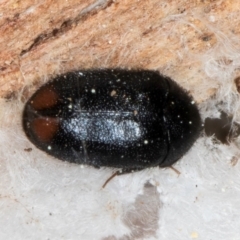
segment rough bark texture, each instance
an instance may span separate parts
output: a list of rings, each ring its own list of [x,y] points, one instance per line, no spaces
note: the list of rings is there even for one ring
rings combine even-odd
[[[22,87],[43,79],[48,79],[52,76],[74,69],[87,68],[114,67],[159,69],[163,73],[170,76],[192,91],[198,101],[202,101],[214,92],[214,87],[203,94],[200,83],[206,76],[202,69],[202,55],[217,45],[221,40],[214,30],[215,26],[224,33],[233,37],[239,35],[239,18],[238,10],[240,6],[240,1],[225,1],[203,0],[181,1],[177,0],[127,1],[97,0],[99,1],[83,0],[59,1],[45,0],[34,4],[32,0],[19,1],[15,0],[9,1],[0,2],[0,11],[1,15],[0,24],[0,96],[7,96],[12,93],[20,91]]]

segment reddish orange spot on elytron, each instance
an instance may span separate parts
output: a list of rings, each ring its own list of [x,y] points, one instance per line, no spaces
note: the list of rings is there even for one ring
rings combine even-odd
[[[31,125],[33,131],[37,137],[40,141],[47,142],[51,141],[58,130],[59,128],[59,121],[55,118],[50,118],[47,117],[43,118],[38,118],[34,119]]]
[[[52,107],[56,105],[58,100],[58,96],[57,92],[53,89],[49,87],[47,88],[43,88],[39,91],[37,93],[33,98],[31,102],[33,109],[38,110],[46,109],[50,107]]]

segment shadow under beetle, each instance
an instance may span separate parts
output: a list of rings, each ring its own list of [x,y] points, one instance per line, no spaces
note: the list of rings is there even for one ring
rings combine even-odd
[[[191,147],[201,131],[201,121],[198,109],[191,96],[171,79],[161,75],[157,71],[143,70],[102,69],[98,70],[89,70],[70,72],[59,76],[49,82],[36,91],[26,104],[23,113],[23,128],[30,141],[40,149],[55,157],[68,162],[91,165],[95,167],[111,167],[120,169],[114,175],[135,171],[157,166],[162,167],[170,166],[182,157]]]

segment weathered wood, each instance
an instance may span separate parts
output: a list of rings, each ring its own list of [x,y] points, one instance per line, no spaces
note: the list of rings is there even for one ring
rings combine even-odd
[[[147,0],[118,1],[108,0],[103,1],[83,0],[60,1],[45,0],[35,4],[30,0],[20,1],[14,0],[10,1],[6,0],[0,3],[0,92],[1,97],[7,96],[13,92],[20,92],[22,87],[33,83],[70,70],[84,68],[120,67],[131,68],[159,69],[162,73],[170,76],[192,92],[197,101],[202,101],[215,92],[214,87],[207,92],[200,91],[199,84],[206,76],[202,69],[202,54],[213,48],[219,43],[219,39],[212,27],[216,26],[227,34],[239,35],[239,17],[240,1],[202,1],[198,0],[186,1],[173,0],[169,1]]]

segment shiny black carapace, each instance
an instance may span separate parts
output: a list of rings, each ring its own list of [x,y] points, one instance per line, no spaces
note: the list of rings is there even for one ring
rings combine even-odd
[[[75,163],[91,165],[97,167],[110,167],[119,168],[123,173],[155,166],[165,167],[170,166],[183,156],[190,148],[199,135],[201,127],[201,122],[199,112],[192,98],[170,78],[160,75],[157,71],[140,70],[103,69],[101,70],[89,70],[70,72],[55,78],[36,91],[26,104],[23,113],[23,128],[30,141],[40,149],[59,159]]]

